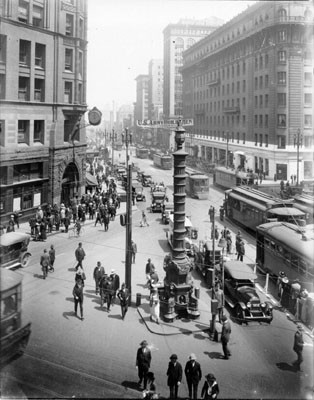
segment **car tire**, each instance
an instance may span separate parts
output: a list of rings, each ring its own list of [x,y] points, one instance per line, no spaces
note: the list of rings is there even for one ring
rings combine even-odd
[[[29,253],[25,253],[23,257],[21,263],[22,268],[23,268],[27,267],[30,261],[31,254]]]
[[[235,309],[236,319],[237,317],[237,321],[241,326],[244,320],[244,314],[242,309],[240,305],[238,304],[237,304]]]

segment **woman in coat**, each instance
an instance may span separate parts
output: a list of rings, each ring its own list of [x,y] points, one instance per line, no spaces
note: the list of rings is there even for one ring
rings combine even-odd
[[[209,374],[204,378],[206,378],[201,393],[201,397],[206,400],[217,399],[219,392],[219,387],[215,377],[213,374]]]

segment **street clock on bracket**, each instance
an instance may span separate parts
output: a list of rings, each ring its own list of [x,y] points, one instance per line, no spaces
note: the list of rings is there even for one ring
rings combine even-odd
[[[102,116],[102,112],[95,107],[93,109],[89,111],[88,115],[88,119],[90,124],[95,126],[100,124]]]

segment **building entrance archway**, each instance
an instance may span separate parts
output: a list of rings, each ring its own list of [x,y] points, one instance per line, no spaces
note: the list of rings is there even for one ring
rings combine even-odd
[[[70,200],[77,194],[79,187],[79,172],[75,163],[71,162],[67,166],[63,174],[62,181],[61,199],[61,203],[68,204],[70,204]]]

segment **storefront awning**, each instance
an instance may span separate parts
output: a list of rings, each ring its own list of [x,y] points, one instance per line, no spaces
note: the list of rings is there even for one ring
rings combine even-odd
[[[93,175],[88,172],[86,172],[86,186],[98,186],[98,183],[96,179]]]

